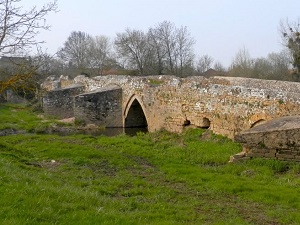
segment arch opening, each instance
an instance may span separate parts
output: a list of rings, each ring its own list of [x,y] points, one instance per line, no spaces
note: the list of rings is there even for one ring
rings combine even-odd
[[[147,128],[148,126],[148,125],[145,114],[142,108],[142,107],[137,99],[135,99],[132,103],[128,111],[127,115],[125,119],[125,128]]]
[[[204,117],[202,121],[202,126],[199,126],[204,129],[209,129],[210,128],[210,124],[211,122],[208,118]]]
[[[191,121],[187,119],[186,119],[183,124],[183,126],[187,126],[191,125]]]

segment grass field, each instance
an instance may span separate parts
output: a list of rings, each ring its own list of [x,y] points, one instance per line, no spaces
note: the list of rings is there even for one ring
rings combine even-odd
[[[82,135],[61,136],[35,134],[36,127],[46,127],[50,122],[45,123],[25,107],[2,105],[0,109],[0,129],[21,129],[31,133],[6,136],[0,137],[0,224],[141,224],[274,224],[300,224],[300,164],[256,159],[240,163],[228,163],[229,156],[240,151],[240,146],[223,137],[215,135],[207,135],[207,131],[199,129],[190,129],[181,134],[173,134],[165,131],[143,134],[132,137],[124,135],[113,137]]]

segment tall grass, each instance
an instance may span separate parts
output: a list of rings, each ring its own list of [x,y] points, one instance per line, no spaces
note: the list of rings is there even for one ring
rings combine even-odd
[[[0,208],[0,224],[300,224],[299,177],[299,164],[257,159],[235,164],[228,163],[229,156],[242,150],[239,145],[223,137],[211,134],[201,129],[190,129],[181,134],[175,134],[164,131],[137,135],[133,137],[122,135],[115,137],[81,135],[63,136],[53,135],[23,134],[0,137]],[[24,108],[17,112],[24,118],[28,118],[20,127],[34,126],[38,118]],[[6,111],[13,108],[0,107],[1,122]],[[21,118],[15,115],[19,119],[7,117],[5,123],[10,124]]]

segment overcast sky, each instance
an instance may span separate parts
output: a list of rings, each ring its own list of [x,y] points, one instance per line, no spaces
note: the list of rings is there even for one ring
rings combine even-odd
[[[176,27],[187,26],[196,43],[194,47],[196,54],[200,56],[206,54],[212,57],[217,61],[221,62],[224,66],[228,66],[239,49],[245,47],[250,53],[251,57],[265,57],[268,53],[281,51],[283,48],[278,30],[280,20],[284,20],[297,21],[300,16],[300,0],[77,0],[58,0],[58,7],[60,11],[47,17],[47,21],[51,26],[51,30],[41,34],[38,38],[48,42],[43,46],[47,48],[49,53],[54,53],[62,46],[72,31],[82,31],[94,36],[99,35],[105,35],[114,38],[116,33],[125,31],[126,27],[147,31],[149,27],[157,26],[155,25],[166,20],[174,23]],[[22,4],[35,5],[41,5],[51,0],[24,0]]]

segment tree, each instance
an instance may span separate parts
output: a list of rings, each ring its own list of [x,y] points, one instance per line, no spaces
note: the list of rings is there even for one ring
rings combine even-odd
[[[270,63],[271,63],[273,69],[272,74],[272,79],[285,80],[291,80],[295,79],[291,76],[289,76],[289,70],[291,67],[291,59],[289,54],[285,51],[282,51],[278,53],[272,53],[268,54],[267,58]]]
[[[148,33],[150,45],[153,47],[153,51],[155,56],[156,63],[158,70],[158,74],[166,73],[181,76],[188,75],[192,74],[193,70],[193,61],[194,59],[193,46],[195,42],[188,31],[187,27],[183,26],[176,28],[174,24],[168,21],[163,21],[153,28],[150,28]]]
[[[150,28],[148,32],[148,37],[149,45],[150,45],[153,52],[154,70],[156,74],[161,75],[164,73],[164,60],[167,52],[165,47],[163,43],[162,44],[162,39],[160,38],[158,29]]]
[[[194,41],[186,27],[175,28],[175,25],[167,21],[164,21],[153,28],[149,28],[148,32],[144,33],[143,31],[127,29],[122,33],[118,33],[115,42],[116,50],[121,59],[127,60],[128,65],[132,68],[138,70],[140,74],[148,75],[149,74],[169,74],[181,76],[185,75],[189,75],[193,73],[193,64],[194,56],[193,49]]]
[[[202,55],[204,56],[201,56],[198,60],[196,64],[196,73],[199,75],[203,73],[212,67],[212,64],[214,60],[213,59],[213,58],[207,55]]]
[[[253,78],[273,80],[295,80],[299,78],[293,76],[289,76],[289,70],[290,62],[289,55],[284,51],[277,53],[270,53],[267,57],[263,57],[252,59],[249,54],[247,50],[241,49],[237,54],[232,64],[229,72],[231,76],[248,77]]]
[[[90,75],[102,75],[104,70],[105,69],[109,69],[116,65],[116,61],[113,57],[110,39],[105,36],[98,36],[94,37],[86,33],[79,31],[73,31],[68,38],[64,45],[59,51],[57,55],[62,60],[65,74],[74,75],[74,73],[87,73]]]
[[[25,89],[27,88],[29,80],[36,74],[37,67],[33,66],[32,62],[29,58],[21,57],[2,57],[0,61],[1,66],[0,75],[1,73],[0,88],[0,93],[3,93],[7,88],[11,89],[16,92],[19,88]]]
[[[73,31],[67,39],[67,40],[64,44],[64,46],[59,50],[58,55],[61,59],[69,65],[69,67],[73,67],[77,70],[79,70],[76,72],[83,72],[87,69],[89,64],[88,59],[90,46],[92,43],[92,37],[88,34],[84,32],[78,31]]]
[[[251,58],[249,51],[244,47],[240,49],[239,49],[235,56],[235,57],[232,63],[232,67],[239,67],[244,69],[249,68],[251,68],[253,64],[253,60]]]
[[[140,74],[144,74],[146,65],[149,61],[150,51],[147,35],[143,32],[138,30],[132,30],[128,28],[127,28],[125,32],[121,33],[118,33],[114,43],[115,43],[116,50],[120,57],[124,58],[128,61],[129,65],[138,70]]]
[[[254,61],[252,71],[252,77],[262,79],[272,79],[273,75],[274,68],[272,64],[268,58],[267,58],[262,57],[254,59]]]
[[[41,77],[58,74],[64,74],[64,65],[62,60],[54,56],[47,53],[41,53],[43,54],[38,54],[32,57],[32,61],[33,63],[38,69],[37,68],[37,73],[40,74]]]
[[[217,63],[216,61],[213,68],[218,72],[225,73],[226,72],[226,68],[223,66],[221,62],[217,61]]]
[[[280,24],[280,31],[284,46],[288,48],[293,59],[292,63],[298,74],[300,71],[300,23],[299,19],[297,22],[292,23],[287,20],[285,21],[287,22],[281,21]]]
[[[156,30],[157,39],[160,40],[160,44],[162,45],[165,52],[164,56],[166,64],[166,69],[165,67],[166,72],[172,74],[176,74],[174,66],[175,62],[175,53],[176,39],[175,28],[174,24],[168,21],[165,21],[161,23],[155,28]]]
[[[22,0],[0,0],[0,54],[11,59],[11,63],[18,67],[13,74],[9,74],[9,76],[4,76],[5,72],[1,71],[0,86],[0,94],[8,88],[12,88],[14,89],[23,85],[24,86],[27,80],[34,76],[36,73],[36,67],[28,66],[27,60],[23,61],[27,63],[12,62],[17,58],[11,56],[23,54],[28,51],[33,47],[37,47],[42,41],[35,40],[35,38],[40,31],[49,29],[49,26],[46,22],[45,17],[51,12],[55,12],[57,9],[56,1],[51,2],[38,9],[35,5],[29,10],[23,10],[21,4]]]
[[[252,76],[254,61],[251,57],[248,50],[244,47],[240,49],[239,49],[234,58],[230,67],[230,71],[229,71],[231,76],[248,77],[254,77]]]
[[[109,38],[105,36],[97,36],[94,38],[92,38],[91,43],[89,47],[89,53],[87,57],[89,58],[89,65],[92,70],[93,70],[93,74],[99,75],[103,75],[103,72],[106,66],[110,65],[111,55],[111,46]]]
[[[183,26],[178,29],[175,30],[176,34],[175,39],[175,53],[174,55],[176,67],[176,75],[182,76],[187,75],[192,73],[193,69],[193,61],[194,59],[193,46],[195,42],[191,37],[189,32],[186,27],[183,27]]]
[[[34,39],[40,30],[45,30],[49,29],[49,25],[46,24],[45,17],[49,12],[56,11],[57,7],[56,1],[48,3],[38,10],[36,6],[27,11],[22,11],[22,6],[17,4],[21,4],[21,0],[0,0],[0,24],[1,28],[0,39],[0,50],[1,54],[14,54],[19,51],[22,51],[33,46],[35,46],[41,42]]]
[[[289,66],[290,68],[289,58],[287,54],[283,51],[279,53],[270,53],[266,58],[262,57],[260,58],[254,59],[253,71],[252,76],[256,78],[274,80],[288,80],[292,81],[294,79],[293,76],[289,76]]]

